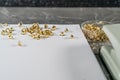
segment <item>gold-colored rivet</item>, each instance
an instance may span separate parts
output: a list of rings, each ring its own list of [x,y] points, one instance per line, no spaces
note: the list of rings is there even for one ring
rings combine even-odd
[[[70,38],[73,39],[74,37],[74,35],[70,35]]]
[[[60,36],[65,36],[64,32],[62,32],[61,31]]]
[[[14,39],[12,35],[8,35],[9,40],[10,39]]]
[[[2,30],[1,33],[1,35],[5,35],[5,30]]]
[[[46,25],[45,23],[44,28],[47,29],[48,27],[47,23]]]
[[[27,29],[25,28],[24,27],[21,31],[21,34],[24,35],[27,33]]]
[[[22,45],[21,41],[18,41],[18,46],[22,46]]]
[[[69,31],[67,27],[64,32],[68,32]]]
[[[53,26],[51,29],[51,31],[55,31],[56,30],[56,26]]]
[[[6,27],[5,32],[9,32],[10,30],[11,29],[7,28]]]
[[[15,30],[11,27],[10,30],[13,31]]]
[[[23,24],[21,20],[18,24],[19,27],[22,27],[22,23]]]
[[[44,35],[44,38],[48,38],[50,36],[48,35]]]
[[[8,26],[8,23],[4,23],[3,26]]]

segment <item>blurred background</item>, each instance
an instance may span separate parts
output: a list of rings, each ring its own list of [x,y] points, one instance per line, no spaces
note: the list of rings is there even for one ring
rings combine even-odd
[[[27,6],[28,7],[119,7],[120,5],[120,0],[0,0],[0,6],[1,6],[5,7],[3,6],[10,7],[16,7],[16,6],[20,7],[24,6],[23,7]]]

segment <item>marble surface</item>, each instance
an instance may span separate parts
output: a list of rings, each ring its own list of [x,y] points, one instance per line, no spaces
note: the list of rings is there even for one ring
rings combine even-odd
[[[111,22],[118,23],[120,22],[120,17],[119,19],[120,13],[120,9],[118,8],[36,8],[24,7],[18,8],[12,7],[8,8],[10,7],[4,8],[6,7],[0,7],[0,22],[3,23],[7,22],[10,23],[18,23],[19,21],[23,21],[23,23],[31,23],[36,22],[43,23],[60,24],[80,24],[85,21],[92,20],[103,20]]]

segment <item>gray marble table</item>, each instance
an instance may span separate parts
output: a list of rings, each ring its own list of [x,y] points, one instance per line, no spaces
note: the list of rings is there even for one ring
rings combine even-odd
[[[85,21],[90,20],[103,20],[116,23],[120,22],[120,9],[118,8],[40,8],[24,7],[18,7],[20,8],[12,7],[8,8],[10,7],[5,8],[7,7],[0,7],[0,22],[2,23],[6,22],[11,23],[18,23],[19,21],[23,21],[25,23],[29,23],[36,22],[43,23],[60,24],[80,24]]]
[[[19,22],[20,21],[22,21],[24,23],[29,23],[27,24],[31,23],[38,22],[42,24],[46,23],[47,24],[77,24],[81,24],[82,22],[94,20],[107,21],[113,23],[120,23],[120,9],[118,8],[44,8],[22,7],[0,7],[0,23],[6,23],[6,22],[10,24],[15,24]],[[113,80],[110,77],[110,75],[104,66],[98,53],[96,56],[100,64],[104,71],[106,76],[108,79],[109,80]]]

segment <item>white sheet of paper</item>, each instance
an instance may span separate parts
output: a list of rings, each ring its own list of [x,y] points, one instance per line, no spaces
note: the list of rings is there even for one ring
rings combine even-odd
[[[55,35],[49,38],[45,39],[35,40],[30,37],[31,36],[25,35],[20,35],[20,28],[15,25],[9,25],[9,27],[11,27],[15,28],[14,35],[15,33],[14,38],[16,39],[12,40],[8,39],[7,36],[4,36],[0,35],[0,80],[106,80],[106,79],[89,45],[81,30],[79,25],[55,25],[57,26],[57,30],[53,33],[55,33]],[[59,35],[60,32],[65,30],[66,27],[67,29],[68,27],[69,31],[64,37],[60,36]],[[24,46],[17,46],[18,41],[21,41]],[[76,37],[72,39],[69,39],[69,37],[72,34]],[[49,24],[50,27],[53,25]],[[28,26],[27,24],[23,26]]]

